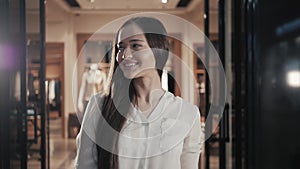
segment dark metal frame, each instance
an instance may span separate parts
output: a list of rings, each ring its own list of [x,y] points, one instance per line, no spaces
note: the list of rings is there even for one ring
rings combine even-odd
[[[226,169],[226,144],[229,140],[228,131],[229,127],[228,124],[229,118],[228,120],[229,106],[230,105],[226,104],[223,113],[222,118],[219,125],[219,168],[222,169]],[[225,0],[219,0],[218,8],[219,12],[218,21],[218,33],[219,39],[218,37],[219,49],[219,56],[225,71],[225,44]],[[223,88],[224,86],[220,86],[222,85],[221,83],[219,88]],[[220,102],[222,102],[221,99]]]
[[[18,1],[0,0],[1,25],[5,25],[1,29],[0,35],[2,43],[13,45],[14,48],[18,49],[15,58],[18,63],[14,63],[16,68],[12,68],[13,70],[5,68],[1,69],[0,75],[2,80],[1,85],[1,101],[0,105],[1,109],[0,138],[1,147],[0,150],[0,169],[6,169],[16,167],[23,169],[28,169],[28,141],[36,142],[37,132],[35,129],[35,140],[28,140],[27,131],[28,114],[27,113],[28,108],[27,105],[27,71],[26,64],[27,66],[26,45],[26,0]],[[42,136],[41,143],[41,168],[45,169],[45,154],[47,150],[45,146],[45,115],[46,117],[45,108],[45,35],[45,5],[44,0],[39,0],[40,4],[40,17],[41,51],[41,75],[40,81],[41,89],[41,100],[39,104],[41,112],[41,138]],[[11,97],[10,99],[12,85],[11,82],[11,74],[18,70],[20,73],[20,101],[16,103]],[[10,116],[11,116],[13,110],[16,114],[17,124],[17,142],[18,152],[11,152],[10,147],[10,130],[16,126],[11,126]],[[11,161],[12,153],[17,153],[18,157],[18,166],[12,166]],[[12,23],[10,22],[17,22],[18,27],[16,32],[9,30]],[[34,113],[34,119],[33,123],[36,125],[37,116]],[[18,15],[10,15],[12,10],[17,10],[14,12]]]
[[[223,113],[222,118],[219,125],[219,136],[217,139],[216,137],[206,138],[207,140],[205,143],[205,168],[208,169],[210,168],[210,143],[213,142],[217,141],[219,144],[219,168],[221,169],[225,169],[226,167],[226,144],[229,140],[229,123],[228,125],[229,118],[228,116],[229,106],[230,105],[226,104],[224,110],[220,110],[224,112]],[[225,0],[219,0],[218,8],[219,12],[218,29],[219,29],[218,36],[218,51],[222,64],[223,68],[225,64]],[[205,0],[204,5],[204,13],[206,16],[204,23],[205,33],[208,39],[205,40],[205,47],[209,43],[208,41],[210,33],[209,24],[209,20],[210,16],[209,11],[209,1],[211,0]],[[206,109],[206,117],[208,116],[208,112],[210,107],[209,97],[210,98],[209,78],[206,78],[205,87],[206,85]],[[206,131],[211,131],[212,129],[211,123],[206,123],[205,128]],[[205,55],[209,57],[209,52],[206,47]],[[210,60],[206,59],[206,64],[208,64]],[[206,72],[206,77],[208,77],[208,69]],[[220,98],[220,103],[222,102],[222,98]],[[220,86],[221,89],[225,86]],[[218,70],[221,71],[223,70]],[[219,107],[222,108],[224,107]]]
[[[204,23],[204,32],[207,38],[205,38],[205,46],[209,43],[208,40],[210,34],[209,27],[209,4],[210,0],[205,0],[204,3],[204,16],[205,14]],[[207,119],[208,114],[210,106],[210,98],[209,100],[210,94],[208,70],[206,71],[205,76],[205,104],[206,102],[205,111],[205,119]],[[206,142],[205,143],[205,168],[208,169],[210,168],[210,146],[209,139],[205,137]],[[205,127],[205,131],[211,131],[212,129],[211,123],[206,123]],[[209,50],[205,47],[205,56],[209,56]],[[204,64],[208,65],[209,64],[208,57],[206,57],[205,61],[206,63]],[[206,68],[207,69],[208,69],[208,67]]]
[[[1,95],[0,96],[1,101],[0,104],[1,109],[0,114],[0,119],[1,123],[0,124],[0,169],[10,168],[9,167],[9,158],[10,154],[9,151],[9,147],[5,144],[9,142],[9,133],[7,132],[9,125],[9,113],[10,109],[8,105],[9,105],[9,100],[6,98],[9,98],[9,91],[7,90],[9,87],[9,81],[8,72],[7,70],[0,67],[0,76],[1,80],[0,91]],[[0,0],[0,25],[1,23],[0,32],[0,41],[1,43],[6,42],[8,38],[6,33],[9,29],[7,24],[9,19],[8,20],[9,12],[8,2],[9,1],[5,0],[4,1]]]
[[[21,80],[21,103],[20,107],[21,113],[20,111],[21,121],[21,130],[18,130],[21,132],[20,139],[21,159],[21,168],[23,169],[27,169],[28,162],[27,159],[27,153],[28,155],[27,148],[27,98],[27,94],[26,96],[27,91],[26,78],[27,74],[26,61],[26,2],[24,1],[19,1],[20,3],[20,36],[20,46],[21,56],[20,60],[21,60],[20,64]]]
[[[242,147],[240,143],[241,143],[242,138],[241,137],[242,129],[241,131],[242,120],[241,122],[242,116],[243,101],[242,98],[242,82],[241,84],[242,78],[242,73],[241,75],[242,69],[242,49],[240,45],[242,41],[242,12],[241,8],[242,4],[242,1],[234,1],[232,4],[233,13],[232,16],[233,31],[232,44],[232,54],[234,70],[234,80],[233,87],[234,85],[233,108],[233,119],[234,117],[233,123],[234,121],[233,126],[235,130],[233,132],[233,154],[234,152],[233,159],[233,169],[242,169],[242,162],[241,158],[242,154],[241,151]]]
[[[41,62],[40,71],[40,87],[41,99],[40,103],[41,109],[41,145],[40,149],[41,157],[41,169],[46,169],[47,163],[48,160],[49,162],[49,158],[47,161],[47,153],[49,150],[47,152],[46,137],[46,133],[49,133],[46,130],[46,121],[47,117],[46,110],[46,101],[45,82],[45,69],[46,65],[45,56],[45,5],[44,0],[40,0],[40,36],[40,45],[41,43],[40,50],[40,58]]]

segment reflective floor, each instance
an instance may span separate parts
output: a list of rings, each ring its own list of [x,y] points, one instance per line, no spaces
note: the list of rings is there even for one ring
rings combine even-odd
[[[61,126],[60,119],[55,119],[57,120],[51,120],[50,139],[50,168],[53,169],[69,169],[74,168],[74,161],[76,154],[76,146],[75,139],[69,138],[63,139],[61,136]]]
[[[49,144],[50,148],[50,169],[73,169],[74,167],[74,161],[76,154],[76,146],[75,139],[69,138],[63,139],[61,136],[61,118],[52,118],[50,121],[50,140]],[[33,151],[35,150],[34,144],[30,149],[28,159],[28,168],[31,169],[40,169],[40,161],[39,156],[37,151]]]

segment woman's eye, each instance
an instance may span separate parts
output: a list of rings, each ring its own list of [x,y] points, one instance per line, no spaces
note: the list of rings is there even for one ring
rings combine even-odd
[[[131,45],[132,49],[138,49],[143,46],[140,44],[133,44]]]
[[[118,47],[118,51],[122,52],[123,51],[126,49],[123,47]]]

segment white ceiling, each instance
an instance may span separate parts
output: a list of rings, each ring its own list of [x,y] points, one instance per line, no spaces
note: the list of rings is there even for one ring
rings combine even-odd
[[[78,3],[82,9],[175,9],[179,1],[180,0],[168,0],[168,3],[165,4],[160,1],[162,0],[77,0]]]
[[[78,8],[73,8],[64,0],[49,0],[55,2],[60,6],[67,11],[71,11],[75,12],[82,11],[101,12],[102,8],[103,12],[107,12],[111,10],[114,12],[118,12],[119,9],[121,11],[119,12],[125,11],[136,10],[143,11],[143,10],[147,11],[151,10],[155,11],[157,10],[161,11],[165,11],[167,12],[171,10],[176,11],[182,11],[183,8],[187,11],[193,10],[196,6],[198,9],[196,10],[199,10],[199,3],[203,3],[204,0],[191,0],[187,7],[182,8],[178,8],[176,7],[178,3],[181,0],[170,0],[165,4],[161,3],[161,0],[76,0],[80,6],[79,10]],[[26,4],[27,10],[33,11],[39,9],[39,0],[26,0]],[[215,12],[218,8],[218,0],[210,0],[210,10]],[[95,1],[92,4],[91,1]]]
[[[90,0],[75,0],[80,6],[80,8],[76,7],[73,7],[68,4],[66,0],[47,0],[47,4],[54,2],[64,10],[64,11],[75,14],[129,14],[139,12],[160,12],[178,15],[193,11],[195,10],[198,11],[202,9],[200,4],[202,4],[204,0],[190,0],[189,4],[185,7],[176,7],[180,0],[170,0],[165,4],[162,3],[161,0],[94,0],[93,4]],[[214,0],[212,1],[218,1]]]

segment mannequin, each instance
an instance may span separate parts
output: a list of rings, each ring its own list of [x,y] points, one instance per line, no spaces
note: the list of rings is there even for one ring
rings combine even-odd
[[[83,114],[87,105],[88,102],[91,96],[102,91],[103,91],[104,86],[106,81],[106,74],[98,69],[98,65],[96,64],[91,64],[90,69],[89,71],[83,73],[81,85],[79,93],[78,104],[78,110]]]

